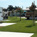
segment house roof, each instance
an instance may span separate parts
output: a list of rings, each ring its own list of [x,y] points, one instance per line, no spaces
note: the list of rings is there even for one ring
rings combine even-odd
[[[31,10],[28,8],[24,9],[27,10]],[[37,10],[37,8],[34,9]]]
[[[28,8],[24,9],[27,10],[31,10]]]
[[[3,9],[3,11],[7,11],[7,9]]]

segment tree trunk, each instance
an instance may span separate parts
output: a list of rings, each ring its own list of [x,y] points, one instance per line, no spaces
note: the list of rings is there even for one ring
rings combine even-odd
[[[20,13],[20,22],[21,20],[21,11]]]
[[[16,13],[16,20],[17,18],[17,11]]]
[[[35,19],[34,10],[33,13],[33,26],[35,26]]]

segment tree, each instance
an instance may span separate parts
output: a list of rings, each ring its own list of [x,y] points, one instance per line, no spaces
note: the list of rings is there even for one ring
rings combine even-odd
[[[7,9],[9,11],[13,11],[11,10],[15,8],[11,5],[9,5]]]
[[[33,13],[33,24],[35,27],[35,17],[34,12],[36,7],[34,3],[33,2],[30,8],[30,9]]]
[[[7,10],[11,12],[9,13],[12,14],[12,10],[15,8],[11,5],[9,5],[7,9]],[[13,15],[11,15],[11,16],[12,16]]]
[[[15,5],[14,9],[16,13],[16,18],[17,20],[17,15],[18,9],[17,11],[18,7],[16,6]]]
[[[20,22],[21,20],[21,12],[22,12],[20,8]]]
[[[12,9],[12,17],[14,13],[14,9]]]
[[[21,13],[23,12],[22,8],[19,7],[18,11],[20,14],[20,22],[21,20]]]
[[[15,10],[19,7],[15,6],[14,9]]]

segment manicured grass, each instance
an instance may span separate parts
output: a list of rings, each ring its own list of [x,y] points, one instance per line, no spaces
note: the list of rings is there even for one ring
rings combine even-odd
[[[33,25],[33,21],[31,20],[26,20],[22,18],[21,17],[21,21],[20,22],[20,18],[12,17],[10,17],[7,19],[11,21],[4,21],[4,23],[15,23],[17,24],[7,26],[5,27],[0,27],[0,31],[5,31],[16,32],[22,32],[31,33],[35,33],[32,37],[36,36],[35,37],[37,36],[37,24],[36,22],[34,27]]]
[[[32,35],[32,37],[37,37],[37,33],[34,33],[36,34]]]

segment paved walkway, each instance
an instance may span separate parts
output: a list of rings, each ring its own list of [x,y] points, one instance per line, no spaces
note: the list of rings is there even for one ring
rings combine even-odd
[[[30,37],[34,34],[32,33],[23,33],[11,32],[1,32],[0,30],[0,37]]]
[[[0,26],[4,26],[13,25],[17,23],[0,23]]]
[[[37,21],[34,22],[37,23]]]
[[[5,21],[11,21],[9,20],[2,20]]]
[[[20,17],[23,18],[27,18],[25,17]],[[18,18],[20,18],[19,16]]]

